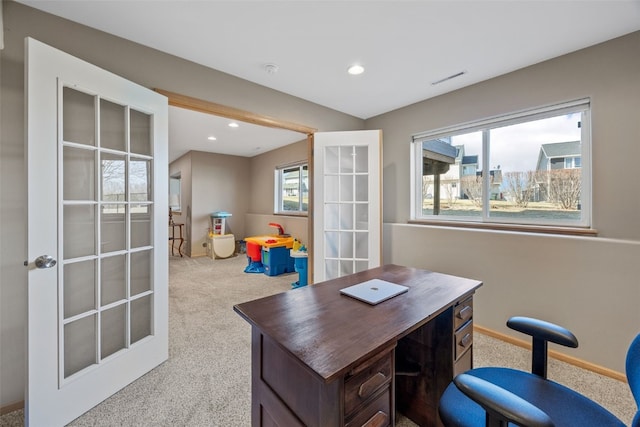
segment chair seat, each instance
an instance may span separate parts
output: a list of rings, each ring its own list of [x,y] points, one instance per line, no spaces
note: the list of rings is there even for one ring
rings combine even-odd
[[[543,410],[553,421],[556,427],[586,427],[590,426],[599,427],[619,426],[624,427],[623,423],[611,413],[596,403],[568,388],[550,380],[546,380],[530,373],[507,368],[495,367],[473,369],[465,373],[488,381],[511,392]],[[444,392],[440,402],[440,416],[446,426],[466,427],[485,426],[486,418],[484,409],[463,394],[452,382]]]

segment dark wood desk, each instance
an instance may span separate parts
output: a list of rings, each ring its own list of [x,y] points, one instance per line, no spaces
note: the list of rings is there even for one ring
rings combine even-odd
[[[438,425],[437,405],[440,396],[455,374],[471,368],[472,336],[472,295],[483,284],[479,281],[394,265],[387,265],[360,273],[236,305],[233,309],[252,325],[252,426],[394,426],[396,408],[419,425]],[[339,289],[374,278],[409,286],[409,291],[375,306],[370,305],[340,294]]]

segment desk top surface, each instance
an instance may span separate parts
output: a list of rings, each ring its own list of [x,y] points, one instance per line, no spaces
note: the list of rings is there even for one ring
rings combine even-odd
[[[386,265],[359,273],[235,305],[233,309],[253,326],[274,340],[327,382],[331,381],[381,350],[395,346],[399,339],[421,326],[467,294],[471,294],[482,285],[480,281],[423,270],[393,265]],[[375,278],[408,286],[407,292],[374,306],[340,294],[339,289]]]

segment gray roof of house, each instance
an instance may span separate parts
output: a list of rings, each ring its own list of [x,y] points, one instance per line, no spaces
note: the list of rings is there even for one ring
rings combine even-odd
[[[581,145],[580,141],[574,141],[570,142],[552,143],[542,145],[541,148],[544,152],[547,158],[563,157],[572,156],[579,156],[581,153]]]
[[[430,140],[422,143],[423,149],[423,157],[444,161],[450,163],[454,163],[455,158],[457,154],[457,148],[451,145],[444,141],[440,140]]]

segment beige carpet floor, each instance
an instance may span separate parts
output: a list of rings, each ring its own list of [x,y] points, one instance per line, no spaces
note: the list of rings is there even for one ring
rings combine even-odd
[[[250,426],[250,326],[232,310],[234,304],[288,290],[297,278],[296,273],[271,277],[260,274],[248,274],[243,272],[246,262],[244,255],[228,259],[212,261],[208,258],[186,258],[171,257],[169,261],[170,279],[170,355],[169,360],[72,422],[69,426],[223,426]],[[636,410],[627,384],[551,359],[549,369],[549,377],[579,391],[602,404],[629,425]],[[508,366],[529,370],[529,356],[528,351],[476,333],[474,344],[474,366]],[[0,427],[16,427],[24,424],[23,411],[17,411],[0,417]],[[415,424],[398,415],[398,427],[409,427]]]

